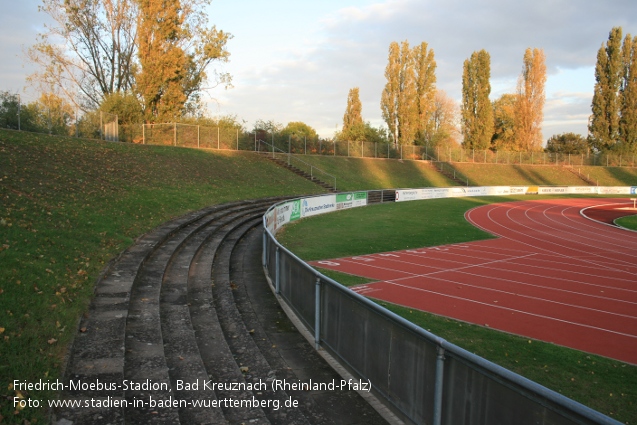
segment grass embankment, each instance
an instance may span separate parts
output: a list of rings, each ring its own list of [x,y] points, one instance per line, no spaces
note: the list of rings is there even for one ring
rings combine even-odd
[[[469,178],[470,185],[475,186],[516,185],[561,185],[584,186],[588,184],[564,167],[556,166],[511,165],[503,164],[484,164],[462,163],[451,163],[450,166],[463,175]]]
[[[601,186],[632,186],[637,185],[637,168],[619,167],[610,167],[590,166],[582,167],[574,166],[574,169],[578,170],[585,176],[591,180]]]
[[[213,204],[278,195],[319,193],[319,187],[249,152],[208,152],[179,148],[133,145],[61,138],[0,130],[0,360],[0,423],[45,422],[44,409],[14,409],[13,397],[19,395],[8,386],[15,379],[30,382],[55,379],[60,376],[66,350],[75,332],[79,316],[86,311],[97,276],[108,261],[132,243],[135,238],[173,217]],[[25,398],[43,399],[53,395],[46,392],[21,392]]]
[[[337,186],[340,191],[357,190],[368,190],[388,188],[446,187],[458,185],[438,172],[429,163],[418,161],[406,161],[367,158],[339,157],[308,155],[298,155],[298,158],[337,177]]]
[[[625,423],[635,423],[637,408],[637,367],[590,354],[473,325],[419,311],[381,302],[384,306],[409,320],[457,345]],[[470,241],[492,237],[469,224],[463,217],[468,209],[491,202],[537,199],[541,196],[523,196],[525,197],[444,199],[375,205],[308,218],[288,225],[276,236],[282,243],[305,260],[316,260]],[[370,280],[329,271],[327,275],[344,284],[351,285],[368,282]]]

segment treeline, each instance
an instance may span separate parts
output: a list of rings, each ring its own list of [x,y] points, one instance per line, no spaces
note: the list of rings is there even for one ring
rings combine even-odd
[[[436,88],[436,64],[434,52],[424,41],[412,49],[407,41],[391,43],[385,72],[386,84],[381,95],[380,108],[388,130],[374,129],[362,119],[358,87],[351,89],[348,96],[342,131],[336,135],[338,139],[374,141],[380,135],[395,145],[423,145],[432,146],[461,144],[464,149],[524,152],[544,151],[577,154],[591,152],[637,152],[637,39],[628,34],[622,41],[622,27],[615,27],[610,33],[608,42],[602,45],[598,53],[595,75],[596,79],[588,137],[572,133],[550,136],[545,148],[542,133],[543,111],[545,102],[546,58],[542,49],[528,48],[523,55],[522,68],[514,93],[508,93],[491,102],[490,55],[485,49],[475,52],[463,63],[462,90],[462,101],[459,107],[440,90]]]

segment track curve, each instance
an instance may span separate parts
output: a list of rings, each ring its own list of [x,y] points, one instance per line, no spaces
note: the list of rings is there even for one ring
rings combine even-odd
[[[387,423],[354,391],[306,391],[270,387],[273,378],[295,383],[308,381],[329,382],[342,379],[322,359],[290,323],[271,292],[260,265],[261,217],[268,207],[280,199],[269,198],[214,206],[172,220],[142,237],[107,269],[97,284],[94,299],[87,314],[82,320],[70,354],[64,378],[65,386],[59,394],[62,401],[79,403],[82,407],[57,409],[54,413],[57,424],[157,424],[328,424]],[[249,405],[233,406],[226,400],[249,401]],[[286,400],[296,400],[297,406],[285,406]]]
[[[562,199],[510,202],[481,206],[466,212],[466,219],[476,226],[498,237],[490,240],[318,261],[309,264],[378,280],[352,288],[360,294],[452,318],[637,364],[637,233],[591,220],[582,215],[580,211],[600,204],[626,206],[628,199]]]

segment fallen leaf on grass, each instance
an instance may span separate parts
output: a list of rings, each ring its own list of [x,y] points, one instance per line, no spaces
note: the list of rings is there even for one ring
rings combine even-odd
[[[52,338],[47,341],[49,345],[55,344],[57,341],[57,339],[53,338]]]

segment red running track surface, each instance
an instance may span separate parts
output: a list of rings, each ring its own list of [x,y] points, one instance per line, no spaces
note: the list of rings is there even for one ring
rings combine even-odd
[[[618,208],[633,207],[627,199],[599,199],[564,199],[502,203],[478,207],[467,212],[466,217],[469,222],[499,237],[491,240],[311,262],[315,266],[371,278],[379,281],[351,288],[362,295],[531,338],[546,341],[637,365],[637,233],[589,219],[581,213],[582,209],[605,204],[597,209],[608,210],[615,214]]]

